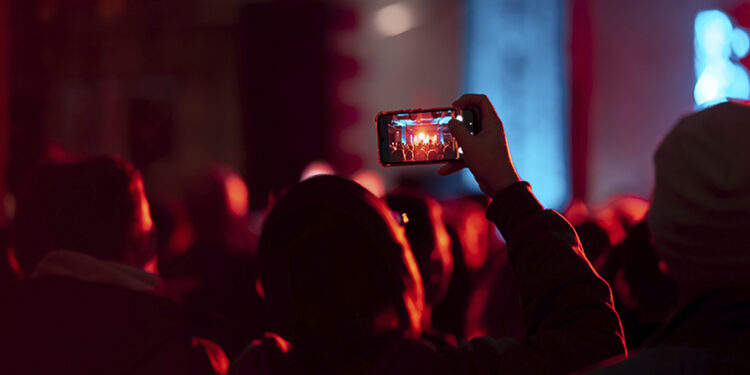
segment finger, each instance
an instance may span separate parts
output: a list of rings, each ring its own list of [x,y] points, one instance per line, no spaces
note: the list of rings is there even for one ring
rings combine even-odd
[[[480,114],[481,118],[492,118],[489,116],[493,116],[497,117],[496,111],[486,95],[480,94],[465,94],[453,103],[454,107],[463,109],[464,108],[477,108],[480,110]]]
[[[438,169],[438,174],[442,176],[446,176],[461,170],[465,168],[466,166],[465,162],[461,160],[457,160],[455,161],[450,161]]]
[[[449,129],[454,138],[455,137],[459,144],[463,146],[466,142],[470,142],[468,137],[471,137],[471,134],[465,123],[457,120],[453,119],[448,124]]]

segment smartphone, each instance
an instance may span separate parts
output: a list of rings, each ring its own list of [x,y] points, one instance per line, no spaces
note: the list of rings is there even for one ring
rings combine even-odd
[[[379,113],[376,118],[378,140],[379,160],[384,167],[406,165],[443,163],[447,161],[461,159],[463,153],[456,140],[451,134],[448,127],[449,121],[454,118],[464,122],[472,134],[478,133],[480,124],[476,110],[471,109],[441,108],[383,112]]]

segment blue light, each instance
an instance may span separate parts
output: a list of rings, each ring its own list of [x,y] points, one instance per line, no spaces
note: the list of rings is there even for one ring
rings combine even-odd
[[[393,120],[392,123],[393,125],[398,126],[405,126],[416,125],[416,121],[408,119],[401,119],[399,120]]]
[[[568,135],[566,124],[564,73],[562,30],[563,0],[467,0],[465,67],[465,92],[484,93],[490,98],[505,125],[508,141],[514,162],[520,176],[531,183],[535,194],[544,205],[553,208],[562,208],[569,198],[570,190],[567,141]],[[465,173],[462,179],[466,188],[478,190],[475,182]]]
[[[424,121],[424,120],[419,123],[422,125],[442,125],[447,124],[451,121],[451,117],[445,116],[443,117],[434,118],[429,121]],[[393,126],[406,126],[417,125],[417,122],[415,120],[407,119],[398,119],[390,121]]]
[[[750,50],[750,38],[745,30],[740,28],[735,28],[732,33],[731,38],[731,44],[732,50],[736,59],[741,59],[747,55]]]
[[[698,13],[695,20],[695,61],[696,83],[694,90],[694,97],[697,107],[701,108],[725,101],[729,98],[735,98],[746,99],[750,98],[750,78],[746,69],[736,61],[746,56],[750,47],[750,39],[743,29],[733,27],[730,19],[726,14],[718,10],[707,10]]]

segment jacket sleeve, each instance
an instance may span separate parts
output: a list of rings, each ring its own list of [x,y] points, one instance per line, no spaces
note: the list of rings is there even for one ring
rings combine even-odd
[[[460,346],[450,366],[464,373],[527,374],[566,374],[611,357],[626,353],[620,320],[613,306],[611,290],[606,282],[598,276],[584,254],[576,233],[567,221],[554,211],[544,209],[531,192],[527,182],[518,182],[500,192],[487,210],[487,217],[497,225],[507,242],[510,263],[519,282],[519,290],[527,331],[526,341],[519,343],[506,339],[479,338]]]

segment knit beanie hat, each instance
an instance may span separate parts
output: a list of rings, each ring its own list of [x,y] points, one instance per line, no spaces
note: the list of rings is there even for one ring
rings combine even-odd
[[[655,171],[655,185],[648,221],[657,252],[665,262],[671,275],[679,281],[695,283],[707,286],[750,285],[750,106],[729,102],[720,104],[683,118],[664,139],[654,155]]]

